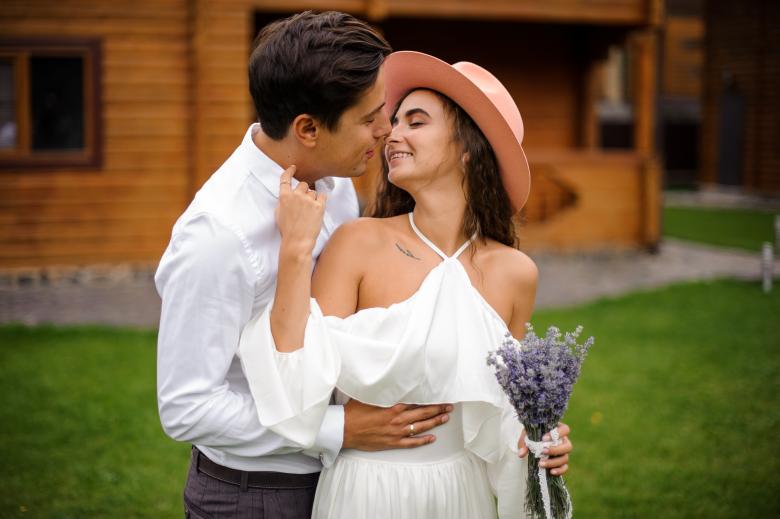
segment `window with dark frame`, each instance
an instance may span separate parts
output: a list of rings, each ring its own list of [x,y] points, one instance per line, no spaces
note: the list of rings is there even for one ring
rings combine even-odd
[[[99,167],[101,162],[100,107],[100,42],[93,39],[34,39],[14,40],[0,39],[0,168],[7,169],[74,167]]]

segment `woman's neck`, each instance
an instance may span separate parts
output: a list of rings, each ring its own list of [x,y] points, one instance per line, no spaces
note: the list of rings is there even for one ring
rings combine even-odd
[[[463,235],[462,229],[466,206],[465,197],[442,196],[440,192],[438,196],[415,196],[414,220],[415,224],[423,234],[447,255],[451,255],[469,238]]]

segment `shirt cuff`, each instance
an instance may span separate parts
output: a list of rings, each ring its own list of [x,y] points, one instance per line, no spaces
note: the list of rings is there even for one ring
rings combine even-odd
[[[344,407],[341,405],[329,405],[326,411],[319,431],[314,444],[311,448],[304,451],[304,453],[315,458],[319,458],[324,467],[330,467],[334,462],[342,447],[343,442],[344,424]]]

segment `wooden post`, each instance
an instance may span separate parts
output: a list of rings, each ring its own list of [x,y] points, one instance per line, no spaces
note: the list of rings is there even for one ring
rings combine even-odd
[[[581,99],[581,126],[580,130],[581,140],[581,146],[586,149],[591,150],[598,148],[600,139],[599,130],[597,106],[599,95],[599,87],[602,81],[604,65],[603,61],[592,57],[586,65],[583,79],[584,87]]]
[[[655,157],[640,159],[641,191],[641,200],[640,204],[642,215],[640,226],[640,241],[644,247],[653,252],[657,250],[661,234],[662,220],[661,205],[661,171],[659,162]]]
[[[661,16],[660,3],[656,0],[652,5],[650,26],[633,34],[630,39],[633,52],[632,84],[633,88],[634,118],[634,147],[641,160],[642,190],[642,241],[649,250],[656,250],[660,238],[661,226],[661,166],[655,154],[655,138],[657,81],[657,25]]]
[[[634,131],[635,150],[644,158],[650,157],[654,150],[655,104],[657,85],[656,77],[657,55],[657,35],[653,29],[646,29],[633,34],[631,40],[634,52],[634,64],[632,72],[633,78],[633,96],[635,120]]]

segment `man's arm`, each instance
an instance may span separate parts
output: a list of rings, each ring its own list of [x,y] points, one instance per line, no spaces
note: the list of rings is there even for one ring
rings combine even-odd
[[[237,235],[210,216],[201,215],[194,218],[176,233],[164,255],[155,279],[162,301],[162,310],[158,342],[157,380],[159,412],[164,431],[174,439],[218,448],[239,456],[256,456],[297,450],[294,445],[260,425],[251,395],[230,391],[226,376],[238,347],[240,330],[250,317],[254,298],[254,283],[258,275]]]

